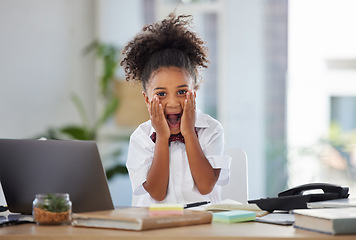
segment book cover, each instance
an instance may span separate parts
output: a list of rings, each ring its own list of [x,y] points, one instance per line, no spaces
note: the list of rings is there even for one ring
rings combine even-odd
[[[182,215],[151,216],[150,216],[148,207],[138,207],[136,208],[126,208],[102,211],[82,213],[73,214],[73,220],[72,224],[75,226],[87,227],[108,228],[117,229],[134,230],[138,231],[143,230],[155,229],[173,227],[201,224],[207,224],[212,222],[212,215],[210,212],[204,211],[184,210]]]
[[[295,220],[294,227],[314,231],[333,235],[344,234],[356,234],[356,208],[325,208],[323,209],[308,209],[294,210]]]

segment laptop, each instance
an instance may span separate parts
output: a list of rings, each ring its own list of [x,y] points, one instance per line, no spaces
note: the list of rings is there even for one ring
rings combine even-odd
[[[9,211],[13,213],[32,214],[32,204],[36,194],[49,193],[69,193],[70,200],[72,201],[72,211],[75,213],[104,210],[110,210],[114,208],[105,173],[101,161],[96,143],[93,141],[47,140],[9,139],[0,139],[0,180]]]

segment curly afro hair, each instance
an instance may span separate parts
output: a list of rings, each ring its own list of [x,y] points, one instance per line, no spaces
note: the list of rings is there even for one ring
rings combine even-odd
[[[204,43],[196,34],[189,29],[192,19],[192,15],[183,15],[175,16],[172,12],[167,18],[160,22],[145,26],[123,50],[123,59],[120,64],[124,69],[127,81],[134,80],[142,81],[143,88],[146,92],[146,87],[152,73],[162,67],[177,67],[187,70],[194,82],[195,89],[198,89],[199,85],[198,69],[207,67],[208,62],[207,57],[207,49],[204,45]]]

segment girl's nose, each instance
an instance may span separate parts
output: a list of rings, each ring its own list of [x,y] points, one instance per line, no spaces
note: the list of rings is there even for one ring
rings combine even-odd
[[[171,96],[167,98],[167,101],[166,106],[171,107],[175,107],[180,105],[180,103],[178,97],[174,96]]]

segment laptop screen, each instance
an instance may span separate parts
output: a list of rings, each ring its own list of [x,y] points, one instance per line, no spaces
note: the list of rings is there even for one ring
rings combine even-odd
[[[68,193],[72,202],[72,211],[75,213],[91,211],[108,210],[114,208],[107,182],[106,176],[102,165],[96,143],[92,141],[36,140],[14,139],[0,139],[0,180],[8,207],[10,212],[28,214],[32,214],[32,203],[36,194],[47,193]]]

